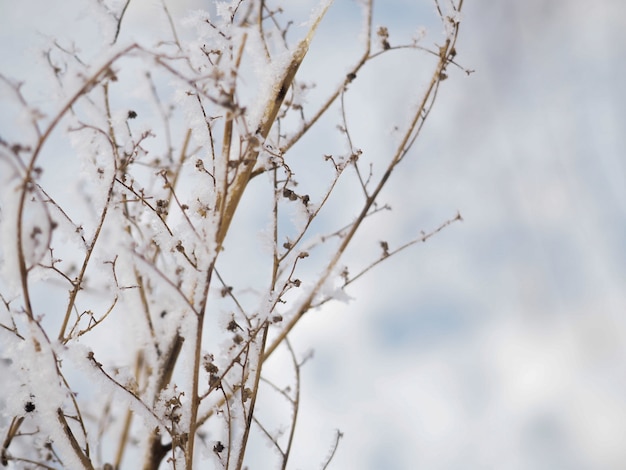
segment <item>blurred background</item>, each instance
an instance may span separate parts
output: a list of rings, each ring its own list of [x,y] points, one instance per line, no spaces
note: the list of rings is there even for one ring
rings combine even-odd
[[[290,468],[320,468],[332,446],[337,428],[344,434],[330,468],[392,469],[617,469],[626,467],[626,326],[625,316],[626,104],[624,81],[626,62],[626,3],[620,0],[527,0],[523,2],[464,1],[457,60],[462,66],[476,71],[469,76],[452,66],[420,139],[381,197],[394,209],[366,228],[363,247],[384,239],[394,248],[460,213],[464,221],[384,262],[349,289],[350,303],[334,303],[307,315],[292,337],[302,352],[313,348],[315,356],[303,367],[303,391],[296,446]],[[392,53],[388,61],[370,67],[351,91],[349,107],[357,146],[374,155],[392,147],[395,129],[424,88],[424,62],[406,63],[399,74]],[[95,33],[83,24],[90,11],[84,6],[29,0],[18,3],[0,2],[0,72],[29,82],[31,96],[37,97],[36,65],[28,53],[48,35],[86,37]],[[358,1],[336,0],[302,69],[315,75],[322,94],[326,70],[354,64],[360,49],[354,31],[362,22]],[[440,37],[441,27],[431,0],[383,0],[376,2],[374,24],[389,27],[391,45],[406,42],[423,26],[427,32],[425,44]],[[153,19],[160,16],[158,2],[131,1],[127,19],[138,38],[156,33]],[[206,8],[207,1],[188,0],[169,6],[175,15],[185,15],[188,8]],[[15,117],[2,112],[2,129],[12,129]],[[312,3],[295,1],[291,7],[307,13]],[[360,259],[357,251],[347,261]]]
[[[305,380],[314,392],[305,395],[311,420],[319,419],[320,437],[333,425],[345,433],[334,463],[337,468],[397,469],[420,468],[445,469],[617,469],[626,467],[626,336],[624,279],[626,101],[623,83],[626,42],[624,23],[626,5],[618,0],[495,2],[469,0],[464,3],[458,61],[476,72],[468,76],[452,68],[433,112],[413,152],[384,195],[392,207],[394,235],[378,227],[378,237],[393,237],[392,247],[460,211],[465,220],[369,273],[353,290],[354,302],[324,314],[333,322],[315,321],[297,331],[315,346],[315,359],[307,366]],[[390,28],[391,40],[423,23],[431,35],[440,31],[429,2],[378,2],[376,21]],[[379,84],[409,83],[420,72],[379,77]],[[380,120],[391,120],[400,107],[389,106]]]

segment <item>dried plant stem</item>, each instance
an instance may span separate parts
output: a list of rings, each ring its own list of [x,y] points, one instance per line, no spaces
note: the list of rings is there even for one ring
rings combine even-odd
[[[333,444],[330,455],[329,456],[324,464],[322,468],[322,470],[326,470],[327,469],[335,454],[339,444],[340,439],[343,437],[343,433],[338,430],[336,432],[335,442]]]
[[[268,135],[282,104],[287,91],[294,79],[297,71],[305,57],[316,30],[320,22],[331,3],[329,2],[311,26],[307,35],[298,45],[294,53],[291,61],[278,85],[274,87],[272,96],[265,107],[265,112],[256,133],[264,140]],[[219,253],[238,205],[249,181],[259,153],[258,142],[248,144],[248,148],[244,155],[243,171],[238,172],[233,182],[228,187],[228,194],[225,190],[218,199],[217,206],[222,208],[219,227],[216,238]],[[202,325],[210,281],[214,265],[210,267],[207,277],[205,292],[203,296],[205,303],[199,312],[196,333],[196,339],[194,363],[195,364],[192,384],[193,396],[191,402],[189,437],[185,451],[187,464],[191,468],[193,460],[193,454],[195,435],[198,423],[198,409],[200,398],[198,394],[198,384],[201,355]],[[225,146],[224,151],[229,151],[231,137],[227,127],[225,138]],[[259,372],[263,362],[259,361]]]
[[[342,287],[346,287],[354,282],[379,264],[393,256],[416,244],[425,242],[453,223],[464,220],[459,212],[455,217],[447,220],[439,225],[437,228],[427,233],[423,233],[418,237],[405,243],[397,248],[384,253],[379,259],[373,262],[354,276],[347,280]]]
[[[373,191],[366,200],[360,213],[347,232],[331,260],[314,286],[302,302],[294,315],[266,350],[265,360],[267,359],[285,339],[302,317],[311,308],[313,300],[332,273],[361,224],[366,217],[395,168],[409,149],[416,134],[420,131],[424,112],[433,104],[432,97],[442,79],[442,74],[448,64],[458,33],[458,27],[452,38],[448,38],[445,45],[441,48],[439,60],[428,86],[410,124],[407,129],[402,140],[388,165],[387,169]]]
[[[40,137],[24,172],[18,205],[16,227],[18,263],[23,299],[24,297],[24,311],[32,321],[33,315],[32,307],[28,285],[28,269],[26,265],[26,257],[24,252],[23,239],[23,222],[26,197],[32,182],[32,175],[38,158],[44,145],[53,131],[65,115],[78,100],[101,79],[106,75],[106,72],[115,61],[124,56],[137,47],[134,43],[118,52],[92,75],[72,96],[52,120]],[[60,337],[61,339],[66,326],[69,316],[67,313],[61,329]]]
[[[292,83],[299,68],[307,53],[318,26],[332,2],[328,2],[325,7],[315,19],[305,38],[301,40],[294,52],[291,60],[282,77],[273,88],[273,92],[265,107],[265,111],[256,131],[259,137],[249,142],[243,158],[243,170],[238,172],[233,182],[228,188],[228,194],[221,195],[223,199],[218,199],[218,207],[225,207],[221,212],[220,224],[217,236],[218,247],[222,246],[227,232],[238,205],[250,179],[259,153],[259,141],[265,141],[275,121],[288,90]]]
[[[256,360],[256,369],[254,373],[254,384],[252,390],[252,395],[250,398],[250,402],[240,448],[236,469],[241,470],[243,467],[245,453],[247,446],[248,439],[254,413],[256,401],[257,399],[262,368],[262,359],[268,331],[269,327],[269,323],[267,321],[262,328],[261,342],[259,346],[259,354]],[[242,394],[243,392],[245,381],[242,381]]]
[[[190,406],[190,422],[188,430],[187,442],[185,448],[185,457],[187,468],[193,469],[194,448],[196,433],[198,426],[198,410],[201,399],[199,395],[199,375],[201,367],[203,329],[208,297],[209,289],[217,257],[216,253],[211,264],[207,270],[202,299],[203,301],[201,306],[196,313],[196,324],[194,348],[194,365],[193,370]]]
[[[281,4],[262,0],[224,2],[215,14],[198,13],[189,19],[199,34],[194,41],[178,35],[176,20],[163,0],[159,12],[168,20],[161,40],[153,46],[117,46],[92,70],[78,49],[55,40],[44,55],[54,85],[68,92],[48,120],[23,97],[19,83],[0,77],[13,90],[33,137],[0,140],[0,165],[5,158],[18,186],[8,197],[16,211],[11,217],[11,246],[16,246],[18,292],[0,292],[9,320],[0,325],[15,344],[33,356],[8,366],[25,398],[24,411],[11,401],[13,418],[2,443],[0,463],[53,468],[70,465],[89,470],[104,464],[122,468],[134,443],[135,429],[143,425],[143,470],[198,468],[206,463],[197,446],[211,446],[206,435],[224,436],[212,446],[217,465],[228,470],[244,470],[249,459],[257,427],[279,453],[280,467],[286,470],[292,453],[301,402],[301,366],[289,337],[304,314],[336,297],[326,294],[325,285],[336,280],[342,290],[386,259],[419,242],[423,242],[461,218],[460,214],[392,251],[386,241],[351,279],[347,269],[337,274],[366,219],[389,207],[378,200],[391,176],[416,142],[454,58],[462,0],[449,1],[450,16],[433,0],[447,35],[443,46],[390,45],[386,26],[373,33],[374,0],[362,0],[367,35],[345,77],[329,89],[324,100],[310,107],[302,96],[313,87],[299,71],[320,24],[333,0],[321,0],[301,40],[292,43],[290,27],[298,18],[285,18]],[[349,89],[366,64],[387,51],[406,48],[426,52],[438,60],[426,89],[403,128],[399,144],[377,164],[363,165],[356,127],[347,108]],[[246,191],[266,206],[270,232],[258,246],[273,245],[262,255],[267,271],[245,283],[216,264],[226,248],[237,257],[241,234],[246,251],[251,233],[228,233]],[[89,172],[75,180],[79,198],[62,208],[47,176],[53,161],[47,158],[57,134],[69,140]],[[350,148],[302,165],[286,153],[335,107],[340,110],[339,137]],[[86,358],[89,368],[116,393],[98,403],[99,414],[88,413],[65,377],[67,363],[82,366]],[[331,229],[325,228],[319,214],[346,188],[359,199],[356,216],[343,220]],[[136,339],[121,358],[102,347],[99,335],[105,322]],[[290,355],[294,370],[287,385],[267,378],[266,362],[282,344],[281,354]],[[48,277],[61,283],[66,296],[59,316],[40,308],[39,286],[48,287]],[[264,392],[278,393],[287,427],[274,432],[260,408]],[[102,7],[113,19],[110,39],[117,42],[131,0],[122,0],[116,8]],[[28,361],[54,373],[55,403],[42,405],[41,375]],[[125,95],[138,77],[145,94]],[[333,458],[342,434],[338,431],[324,469]],[[304,258],[320,255],[313,275]],[[66,238],[79,240],[78,251],[62,246]],[[258,97],[250,93],[257,81],[267,86]],[[86,203],[88,211],[74,214],[74,203]],[[98,442],[114,443],[109,456],[99,455],[109,448]],[[77,216],[90,220],[86,234]],[[47,333],[52,320],[53,342]],[[155,110],[146,113],[145,102]]]
[[[378,182],[375,188],[368,196],[359,214],[354,222],[348,226],[340,244],[324,271],[318,278],[317,282],[302,301],[292,317],[278,335],[266,349],[263,358],[263,362],[268,359],[277,348],[286,341],[288,335],[306,312],[313,306],[313,301],[324,284],[330,276],[362,223],[371,211],[381,191],[387,182],[393,171],[411,147],[423,124],[424,120],[433,104],[437,89],[443,78],[442,73],[450,62],[458,34],[458,23],[452,37],[447,39],[445,45],[439,50],[439,60],[426,90],[400,143],[390,161],[385,172]],[[212,409],[200,419],[204,423],[213,413]],[[342,89],[337,90],[337,96],[341,94]],[[220,401],[217,406],[222,406],[224,402]],[[444,223],[445,227],[449,223]]]
[[[366,8],[367,14],[367,30],[366,34],[367,38],[366,46],[362,56],[357,63],[347,75],[343,81],[336,89],[326,100],[310,120],[303,125],[301,129],[294,134],[285,145],[281,146],[281,152],[286,153],[295,143],[299,141],[304,134],[319,120],[321,116],[325,115],[328,110],[345,89],[348,84],[354,79],[360,70],[370,58],[372,29],[372,22],[373,0],[367,0]]]
[[[95,470],[88,456],[85,454],[76,440],[72,431],[68,424],[63,411],[61,408],[58,408],[57,413],[57,417],[58,421],[62,428],[64,433],[72,448],[76,456],[78,457],[83,468],[87,470]]]
[[[293,413],[289,435],[286,449],[283,453],[283,462],[281,468],[282,470],[286,470],[288,461],[294,440],[297,421],[300,403],[300,385],[301,381],[300,376],[300,370],[301,364],[297,361],[296,356],[290,341],[286,339],[285,344],[289,351],[294,368],[295,378],[295,396],[290,402],[292,403]]]
[[[114,468],[120,468],[124,453],[129,441],[129,434],[132,421],[133,413],[130,409],[127,409],[124,422],[118,443],[118,446],[114,462]],[[138,384],[140,383],[140,376],[144,366],[144,355],[143,351],[138,351],[136,356],[134,376]]]

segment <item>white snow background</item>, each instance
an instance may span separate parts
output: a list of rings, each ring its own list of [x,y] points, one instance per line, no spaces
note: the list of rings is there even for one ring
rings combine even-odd
[[[624,293],[626,216],[626,101],[624,85],[626,49],[626,4],[621,0],[528,0],[520,2],[465,1],[458,51],[461,65],[477,71],[469,77],[453,67],[419,141],[381,197],[394,208],[377,223],[366,225],[371,241],[384,240],[396,246],[460,212],[465,220],[377,267],[349,289],[350,303],[334,303],[307,315],[291,336],[300,353],[314,348],[314,357],[303,368],[303,391],[296,443],[290,469],[318,469],[325,458],[338,428],[344,435],[330,468],[376,470],[413,469],[525,469],[606,470],[626,468],[626,297]],[[25,92],[39,100],[37,69],[32,52],[45,36],[73,37],[86,52],[99,33],[84,26],[90,13],[84,2],[2,1],[0,5],[0,72],[27,81]],[[414,83],[418,94],[422,70],[409,67],[400,75],[372,65],[361,87],[354,87],[352,120],[359,146],[383,153],[408,97],[381,100],[378,91]],[[301,69],[321,69],[351,65],[358,55],[359,8],[353,0],[335,0]],[[392,40],[411,37],[421,25],[434,35],[439,32],[431,0],[378,0],[374,24],[389,26]],[[132,1],[123,33],[148,41],[163,24],[158,2]],[[206,6],[207,1],[187,0],[169,6],[176,17]],[[15,115],[0,111],[0,134],[16,128]],[[312,3],[295,1],[291,7],[307,13]],[[309,152],[322,154],[329,135]],[[336,217],[350,213],[349,197]],[[376,248],[362,243],[363,257]],[[262,462],[255,462],[251,470],[269,468]],[[317,87],[325,86],[323,72]]]

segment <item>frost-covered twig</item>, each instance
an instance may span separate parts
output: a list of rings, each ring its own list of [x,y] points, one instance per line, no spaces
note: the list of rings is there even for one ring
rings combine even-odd
[[[389,244],[385,241],[381,241],[380,244],[383,251],[382,255],[375,261],[371,263],[357,274],[353,276],[347,276],[342,286],[344,288],[351,284],[375,267],[384,261],[395,255],[416,244],[425,242],[440,232],[453,223],[464,220],[459,212],[455,217],[447,220],[439,225],[438,227],[428,233],[422,232],[419,237],[413,239],[392,250],[389,249]],[[324,298],[317,306],[326,301]]]
[[[105,10],[115,45],[106,44],[91,68],[81,47],[55,39],[42,51],[45,71],[59,98],[51,93],[49,117],[31,105],[23,84],[0,75],[23,119],[23,135],[0,135],[0,177],[8,189],[2,192],[2,266],[0,334],[10,356],[41,348],[36,354],[26,355],[23,370],[10,364],[11,375],[29,386],[14,386],[18,398],[7,402],[9,428],[2,450],[2,463],[21,462],[48,468],[71,465],[83,468],[134,466],[149,470],[211,467],[242,470],[251,459],[254,439],[269,439],[284,470],[292,461],[302,392],[298,346],[290,342],[291,334],[306,313],[338,297],[327,290],[337,279],[342,290],[393,254],[434,235],[461,216],[395,249],[381,241],[383,253],[353,278],[341,267],[365,222],[388,208],[380,194],[403,159],[407,158],[434,103],[449,66],[455,62],[461,0],[448,13],[435,4],[446,33],[443,45],[392,44],[387,27],[374,32],[374,0],[364,2],[365,38],[355,61],[336,71],[324,63],[325,73],[342,77],[316,102],[308,105],[302,95],[314,86],[301,68],[315,34],[332,1],[320,1],[297,41],[291,39],[298,22],[290,16],[290,2],[257,0],[218,2],[212,12],[191,12],[187,24],[196,29],[191,39],[163,0],[161,13],[168,26],[153,46],[121,43],[132,17],[126,13],[133,3],[92,0]],[[358,85],[364,66],[376,68],[376,57],[412,51],[437,59],[434,70],[393,151],[373,157],[358,139],[360,122],[351,117],[349,96]],[[299,146],[318,124],[332,119],[336,110],[340,117],[338,139],[323,137],[338,148],[319,150],[303,172]],[[272,432],[261,408],[266,391],[287,402],[291,415],[277,433]],[[266,377],[268,359],[277,353],[289,356],[295,373],[290,391]],[[57,396],[44,413],[30,401],[30,393],[42,396],[40,375],[27,361],[45,364],[46,379]],[[73,150],[56,151],[56,142],[66,140]],[[241,260],[239,250],[259,258]],[[335,453],[339,432],[326,466]],[[53,180],[62,179],[60,191]]]

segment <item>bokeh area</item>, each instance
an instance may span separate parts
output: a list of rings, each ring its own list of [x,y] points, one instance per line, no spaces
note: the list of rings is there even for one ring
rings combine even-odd
[[[393,209],[365,228],[364,240],[349,260],[356,262],[382,239],[394,248],[460,213],[464,222],[455,223],[428,240],[391,257],[349,288],[350,302],[336,302],[307,315],[291,338],[301,354],[312,349],[313,357],[303,368],[303,385],[297,442],[290,468],[320,468],[332,448],[337,428],[343,435],[329,468],[376,470],[433,469],[452,470],[485,469],[608,470],[626,468],[626,153],[626,27],[626,4],[621,0],[532,0],[503,2],[464,0],[457,60],[470,74],[452,66],[420,139],[381,197]],[[49,36],[84,38],[87,51],[94,32],[81,26],[91,10],[72,1],[61,6],[42,0],[0,3],[0,72],[37,85],[37,65],[28,53]],[[407,64],[402,73],[385,71],[391,62],[366,70],[362,85],[354,85],[348,109],[358,145],[371,155],[384,152],[406,110],[424,87],[419,62]],[[363,22],[357,0],[335,0],[302,69],[319,72],[320,89],[324,87],[324,69],[348,69],[359,53],[359,37],[341,32]],[[424,26],[427,38],[441,34],[432,0],[378,0],[375,9],[375,25],[389,27],[391,43],[405,41]],[[154,35],[160,2],[131,1],[127,19],[137,37]],[[173,15],[184,16],[187,9],[206,8],[207,1],[187,0],[170,6]],[[16,129],[15,117],[0,112],[0,129]],[[296,1],[292,8],[308,11],[312,2]],[[260,462],[250,470],[270,468]],[[350,211],[349,197],[342,210]]]

